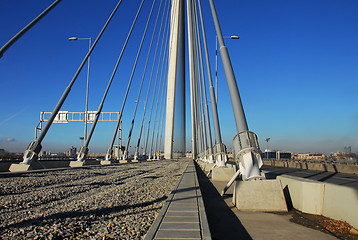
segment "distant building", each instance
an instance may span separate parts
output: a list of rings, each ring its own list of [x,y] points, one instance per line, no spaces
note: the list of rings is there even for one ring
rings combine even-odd
[[[68,150],[68,151],[66,155],[70,157],[76,157],[77,152],[77,148],[73,146]]]
[[[6,152],[5,149],[0,149],[0,154],[4,154]]]
[[[292,154],[291,152],[277,151],[276,154],[276,159],[280,160],[281,159],[290,159],[292,158]]]
[[[265,151],[263,157],[265,159],[267,158],[280,160],[281,159],[291,159],[292,153],[290,152],[281,151],[271,150],[265,149]]]
[[[351,153],[352,151],[351,146],[345,146],[344,148],[344,152],[347,153]]]
[[[296,153],[293,155],[293,159],[304,160],[319,160],[327,158],[325,157],[327,156],[321,153]]]
[[[269,158],[276,158],[276,151],[274,150],[265,149],[265,151],[263,157],[264,159]]]

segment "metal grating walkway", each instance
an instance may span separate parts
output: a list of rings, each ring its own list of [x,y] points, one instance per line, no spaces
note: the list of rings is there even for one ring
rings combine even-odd
[[[157,239],[165,240],[166,239],[211,239],[210,233],[200,189],[198,182],[194,161],[190,160],[187,167],[178,183],[176,187],[169,196],[161,211],[150,229],[144,239],[146,240]]]

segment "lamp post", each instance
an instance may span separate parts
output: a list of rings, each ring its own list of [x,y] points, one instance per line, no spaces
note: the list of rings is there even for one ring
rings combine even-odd
[[[268,150],[269,152],[268,147],[268,143],[270,139],[271,138],[266,138],[265,141],[267,142],[266,155],[266,159],[268,159],[268,152],[269,154]]]
[[[217,71],[218,65],[217,67],[218,63],[218,53],[217,55],[218,48],[217,50],[218,45],[217,40],[218,42],[217,34],[216,37],[216,50],[215,67],[215,80],[216,84],[215,88],[216,92],[215,99],[216,97],[216,104],[218,99],[217,95],[218,91],[217,88],[218,90],[218,84]],[[241,37],[234,35],[231,36],[224,37],[226,36],[223,37],[223,38],[238,39]]]
[[[79,137],[79,138],[81,141],[81,146],[82,148],[83,144],[84,137]]]
[[[90,55],[88,58],[87,81],[86,88],[86,96],[85,113],[85,122],[84,137],[84,141],[86,141],[87,137],[87,132],[88,114],[88,97],[89,85],[89,81],[90,63]],[[85,38],[71,37],[67,40],[71,41],[82,40],[89,40],[89,51],[91,48],[91,38]]]

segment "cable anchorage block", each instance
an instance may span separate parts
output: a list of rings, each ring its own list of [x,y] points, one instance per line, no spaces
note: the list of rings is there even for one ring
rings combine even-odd
[[[242,131],[235,136],[233,140],[233,147],[235,159],[236,162],[239,167],[240,171],[243,176],[243,179],[247,180],[262,179],[264,178],[261,173],[260,169],[263,164],[261,156],[261,152],[259,146],[256,134],[250,131]]]
[[[80,150],[77,156],[77,161],[82,162],[86,159],[87,154],[89,150],[86,146],[82,146],[80,149]]]
[[[36,141],[32,141],[29,145],[27,149],[25,151],[23,157],[23,162],[21,162],[21,164],[25,164],[30,165],[32,162],[37,160],[38,159],[38,155],[40,152],[42,148],[41,144]]]

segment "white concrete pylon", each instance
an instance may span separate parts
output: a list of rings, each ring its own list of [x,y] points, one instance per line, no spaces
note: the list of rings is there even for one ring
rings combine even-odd
[[[185,17],[181,13],[184,6],[183,0],[172,0],[171,15],[171,25],[169,45],[169,59],[168,63],[167,90],[166,118],[165,135],[164,155],[165,159],[171,159],[173,150],[173,140],[174,120],[175,102],[176,84],[178,60],[179,35],[183,38],[183,34],[179,34],[180,24],[180,17]]]

